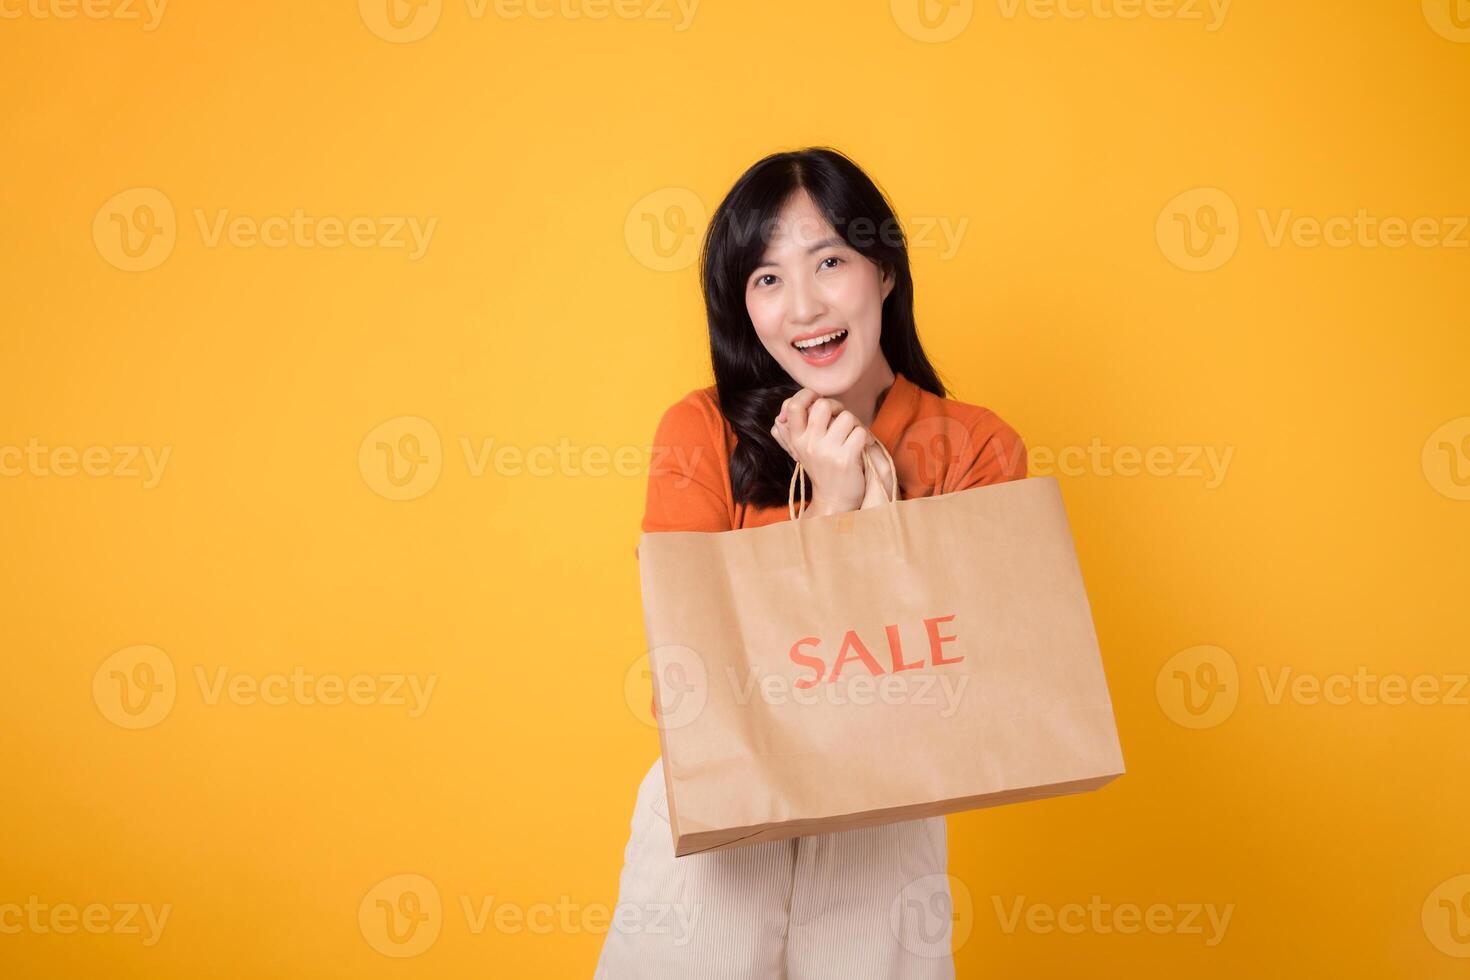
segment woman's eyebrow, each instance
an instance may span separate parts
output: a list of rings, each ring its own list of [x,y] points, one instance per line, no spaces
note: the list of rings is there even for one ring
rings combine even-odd
[[[847,245],[845,240],[839,236],[830,236],[808,247],[807,253],[811,254],[828,247]],[[763,256],[761,261],[753,271],[778,264]]]

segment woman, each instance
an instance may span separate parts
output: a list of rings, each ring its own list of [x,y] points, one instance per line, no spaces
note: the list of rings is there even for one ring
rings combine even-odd
[[[913,313],[913,287],[903,232],[882,192],[853,162],[830,148],[813,148],[765,157],[742,175],[714,214],[703,245],[702,274],[715,386],[692,391],[664,413],[653,442],[666,462],[650,471],[643,531],[726,531],[787,520],[790,477],[798,460],[811,481],[810,517],[884,505],[891,470],[876,440],[889,450],[899,470],[900,500],[1025,476],[1025,448],[1015,431],[990,410],[950,399],[919,343]],[[660,759],[639,786],[620,884],[619,906],[602,949],[596,978],[938,978],[952,977],[945,821],[938,817],[744,846],[674,859]]]

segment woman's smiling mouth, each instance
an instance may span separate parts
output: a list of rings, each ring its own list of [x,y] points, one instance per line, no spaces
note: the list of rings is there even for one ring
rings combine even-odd
[[[845,348],[845,341],[850,333],[845,327],[823,333],[807,335],[792,342],[792,345],[807,362],[812,364],[823,365],[833,362]]]

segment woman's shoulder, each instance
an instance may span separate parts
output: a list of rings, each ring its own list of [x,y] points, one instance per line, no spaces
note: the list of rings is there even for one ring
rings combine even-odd
[[[997,433],[1016,435],[1016,430],[991,407],[966,401],[950,396],[939,396],[926,389],[915,386],[917,393],[917,402],[914,416],[916,420],[932,419],[943,420],[950,425],[971,435],[993,435]]]
[[[646,532],[679,530],[720,531],[735,526],[728,472],[728,442],[723,437],[728,425],[719,410],[714,386],[689,391],[665,410],[654,434],[642,531]]]
[[[1026,446],[1018,431],[992,407],[949,396],[941,396],[915,385],[917,393],[912,419],[902,436],[904,443],[917,443],[927,451],[947,457],[948,467],[966,485],[1025,477],[1027,471]],[[952,484],[947,490],[961,484]]]
[[[658,424],[655,442],[665,445],[720,444],[729,425],[719,408],[717,387],[711,386],[692,389],[665,409]]]

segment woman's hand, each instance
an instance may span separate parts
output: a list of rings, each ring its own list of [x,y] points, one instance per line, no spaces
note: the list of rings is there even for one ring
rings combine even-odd
[[[820,396],[811,389],[803,388],[784,402],[771,431],[773,436],[804,469],[812,484],[810,513],[820,516],[859,509],[867,493],[867,478],[862,455],[871,437],[855,416],[834,399]]]
[[[865,494],[860,509],[867,509],[886,504],[890,501],[888,495],[892,490],[892,469],[888,457],[879,446],[875,437],[870,437],[863,453],[867,461]]]

